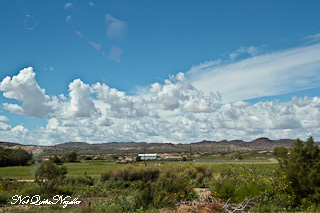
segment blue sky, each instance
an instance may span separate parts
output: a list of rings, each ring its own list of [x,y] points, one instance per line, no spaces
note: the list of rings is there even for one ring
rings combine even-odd
[[[1,55],[0,62],[0,141],[20,142],[26,144],[52,144],[70,141],[105,142],[116,141],[135,141],[184,143],[205,140],[240,139],[251,140],[262,136],[272,138],[305,138],[312,134],[319,141],[320,115],[318,99],[320,84],[320,5],[319,1],[131,1],[39,1],[17,0],[0,2],[1,31],[0,38]]]

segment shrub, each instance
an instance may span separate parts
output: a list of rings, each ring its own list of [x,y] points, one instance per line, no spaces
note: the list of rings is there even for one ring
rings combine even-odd
[[[136,203],[135,210],[142,208],[144,209],[157,208],[157,209],[168,206],[173,207],[177,202],[191,200],[197,196],[193,188],[196,181],[199,184],[203,184],[203,181],[208,179],[208,177],[212,177],[212,170],[203,165],[196,165],[190,164],[186,167],[179,165],[173,165],[162,167],[136,167],[129,165],[116,170],[107,172],[101,175],[101,180],[105,182],[105,188],[109,188],[112,196],[116,196],[121,200],[118,202],[122,202],[123,197],[116,193],[120,191],[125,191],[130,190],[136,192],[137,196],[128,195],[130,200],[131,198]],[[196,178],[195,183],[191,178]],[[129,205],[133,208],[132,204]]]
[[[64,179],[67,173],[67,169],[63,166],[59,166],[55,165],[52,161],[44,161],[36,168],[35,175],[35,180],[44,191],[44,193],[51,194],[49,193],[54,193],[56,190],[57,185]]]
[[[275,171],[277,170],[270,171],[267,169],[262,169],[258,166],[251,166],[231,167],[222,172],[220,178],[213,182],[211,188],[212,192],[212,196],[219,200],[222,199],[226,201],[228,200],[232,203],[239,203],[248,198],[254,198],[257,206],[256,209],[257,212],[268,212],[289,211],[296,210],[297,204],[297,198],[293,190],[292,183],[287,177],[286,173],[283,171]]]
[[[277,159],[280,163],[280,165],[283,169],[283,166],[287,165],[288,161],[288,149],[284,147],[278,146],[274,148],[273,153],[273,154]]]
[[[118,160],[118,155],[112,155],[111,158],[115,160]]]
[[[241,157],[239,152],[234,152],[232,155],[231,159],[235,160],[242,159],[242,157]]]
[[[62,165],[63,163],[62,159],[61,161],[59,157],[56,156],[58,155],[54,155],[54,157],[51,157],[50,160],[54,163],[58,165]]]
[[[231,199],[230,202],[236,202],[235,195],[236,186],[233,180],[229,178],[219,179],[215,184],[215,187],[213,191],[215,194],[214,195],[214,196],[223,198],[225,200]],[[218,192],[216,193],[214,192]]]
[[[314,139],[310,136],[306,142],[299,139],[296,140],[293,147],[290,151],[290,155],[283,151],[281,155],[279,155],[279,161],[281,168],[283,168],[286,174],[288,179],[292,182],[292,186],[295,193],[299,200],[301,200],[301,203],[304,202],[308,205],[312,203],[315,204],[320,204],[320,150],[318,146],[314,144]]]
[[[85,160],[92,160],[92,157],[88,156],[87,157],[86,155]]]
[[[297,205],[297,198],[294,192],[292,187],[292,183],[287,177],[284,171],[280,171],[272,170],[274,171],[270,171],[267,175],[269,178],[265,180],[267,186],[265,190],[266,191],[261,192],[263,205],[262,206],[262,210],[267,211],[281,211],[285,210],[289,211],[294,210]]]
[[[239,168],[233,167],[232,166],[221,173],[221,177],[212,183],[211,187],[212,195],[218,199],[224,199],[225,201],[230,199],[230,202],[234,203],[238,203],[242,202],[246,198],[252,198],[262,194],[266,187],[265,177],[268,177],[265,171],[261,169],[257,166],[252,165],[250,166],[243,166]]]
[[[92,186],[94,182],[94,179],[90,176],[84,175],[86,176],[79,176],[73,177],[75,176],[67,177],[63,180],[63,184],[69,184],[76,185],[74,184],[87,185]]]
[[[75,152],[72,152],[68,153],[65,157],[65,161],[68,162],[75,162],[77,159],[77,153]]]
[[[158,168],[146,167],[148,168],[142,167],[143,168],[138,167],[134,167],[130,165],[129,166],[123,167],[113,171],[109,171],[101,175],[101,180],[104,181],[113,179],[114,180],[134,181],[141,180],[149,181],[153,181],[157,179],[159,176],[160,172]]]
[[[16,182],[14,182],[3,180],[0,179],[0,204],[5,204],[9,202],[10,201],[12,196],[15,194],[20,187],[21,189],[22,183]]]
[[[137,163],[138,162],[142,161],[141,156],[137,155],[136,158]]]

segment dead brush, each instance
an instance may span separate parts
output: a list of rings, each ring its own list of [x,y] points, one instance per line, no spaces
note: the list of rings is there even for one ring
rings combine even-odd
[[[225,212],[229,213],[242,212],[251,212],[253,207],[257,204],[256,203],[257,199],[259,199],[259,196],[251,198],[246,198],[245,200],[238,204],[229,204],[228,202],[230,199],[226,202],[222,201],[220,201],[210,196],[209,196],[205,199],[203,199],[188,201],[178,203],[174,212],[181,213],[206,213]]]
[[[218,211],[220,211],[219,212],[223,210],[223,206],[221,204],[213,203],[212,204],[208,203],[199,203],[194,206],[190,206],[184,205],[178,207],[176,211],[178,213],[210,213],[214,213]]]

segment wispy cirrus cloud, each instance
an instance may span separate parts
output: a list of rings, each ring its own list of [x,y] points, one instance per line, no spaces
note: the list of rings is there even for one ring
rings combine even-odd
[[[316,42],[320,40],[320,33],[317,34],[311,35],[310,35],[305,38],[312,41],[310,42]]]
[[[194,66],[186,75],[195,87],[206,92],[219,91],[222,95],[224,103],[253,98],[258,94],[261,96],[267,96],[283,94],[316,87],[320,86],[320,44],[314,44],[314,45],[299,47],[268,53],[262,54],[238,61],[223,61],[219,60],[207,62],[198,66]],[[237,55],[240,51],[236,51],[234,55]],[[256,48],[248,48],[253,50]]]
[[[232,60],[236,59],[239,55],[243,54],[247,54],[251,56],[256,56],[260,51],[260,49],[256,47],[252,46],[248,47],[241,47],[235,51],[230,54],[229,55],[230,59]]]

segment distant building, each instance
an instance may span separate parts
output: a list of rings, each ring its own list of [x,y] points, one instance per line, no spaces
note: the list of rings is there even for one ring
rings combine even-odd
[[[154,160],[159,158],[157,154],[141,154],[137,155],[142,159],[140,160]]]

